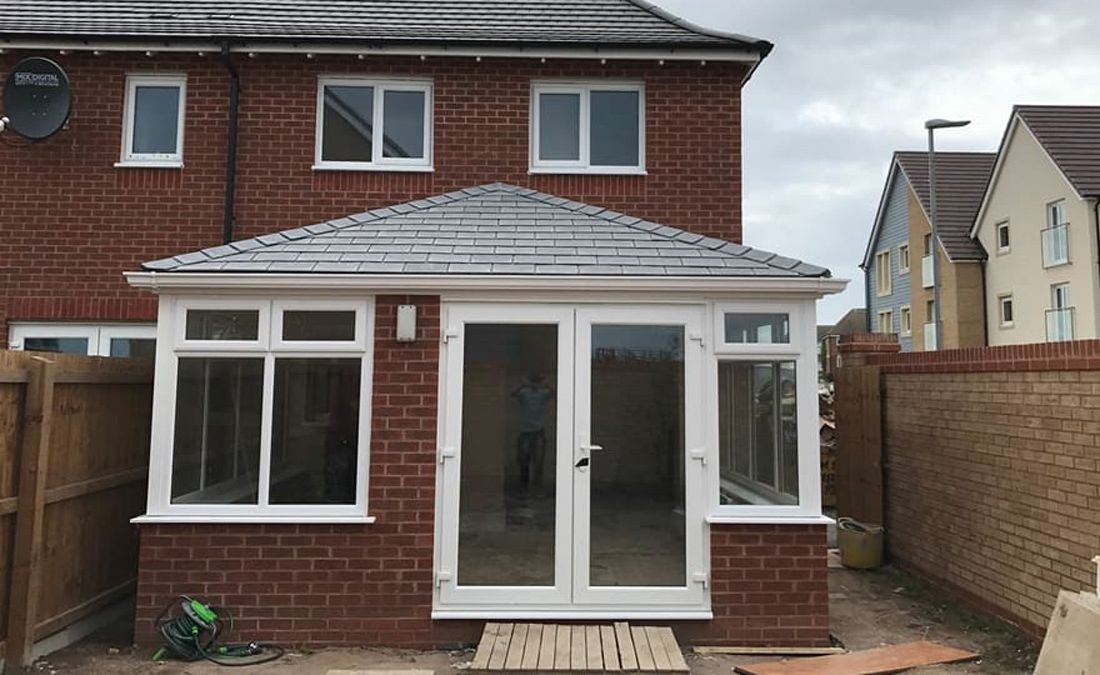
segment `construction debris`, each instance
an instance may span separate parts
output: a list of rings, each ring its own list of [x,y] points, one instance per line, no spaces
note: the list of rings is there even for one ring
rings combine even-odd
[[[735,672],[745,675],[883,675],[923,666],[967,661],[978,658],[978,654],[924,641],[909,643],[837,655],[736,666]]]

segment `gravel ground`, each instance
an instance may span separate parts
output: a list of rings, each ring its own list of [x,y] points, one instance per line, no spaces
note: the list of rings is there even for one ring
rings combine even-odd
[[[1026,675],[1032,672],[1037,647],[1007,625],[969,612],[927,585],[890,569],[866,573],[834,568],[830,573],[830,600],[834,635],[849,649],[863,649],[925,639],[979,652],[983,658],[971,663],[932,667],[912,671],[927,674],[995,673],[999,675]],[[41,674],[70,673],[101,675],[124,675],[151,673],[167,675],[210,675],[227,671],[210,663],[150,662],[148,650],[135,650],[129,643],[130,627],[120,624],[37,662],[35,670]],[[311,653],[294,651],[275,663],[229,671],[270,675],[325,675],[331,670],[431,670],[439,674],[463,673],[463,666],[472,657],[473,651],[441,652],[419,652],[373,649],[329,649]],[[686,655],[693,673],[730,675],[732,667],[761,658],[690,654]]]

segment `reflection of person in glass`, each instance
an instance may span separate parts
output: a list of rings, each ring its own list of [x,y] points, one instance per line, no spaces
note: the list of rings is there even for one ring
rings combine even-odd
[[[520,474],[520,488],[525,491],[531,487],[532,479],[536,488],[540,485],[542,477],[542,469],[546,448],[546,418],[549,405],[554,396],[553,390],[546,384],[544,375],[538,373],[533,373],[528,376],[527,380],[512,392],[512,396],[520,403],[520,428],[517,443],[517,458]]]

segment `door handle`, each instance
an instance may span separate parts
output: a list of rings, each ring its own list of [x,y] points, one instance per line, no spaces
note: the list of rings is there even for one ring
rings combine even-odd
[[[595,444],[588,445],[579,445],[580,450],[584,452],[599,451],[604,450],[603,446]]]

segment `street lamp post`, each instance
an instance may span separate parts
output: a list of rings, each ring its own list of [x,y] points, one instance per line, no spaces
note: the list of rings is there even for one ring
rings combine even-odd
[[[934,350],[939,351],[941,342],[940,281],[937,251],[938,237],[934,137],[934,132],[938,129],[961,127],[971,124],[969,120],[948,120],[936,118],[924,122],[928,135],[928,163],[930,202],[930,225],[931,229],[930,244],[933,295],[932,322],[934,329],[935,345]]]

